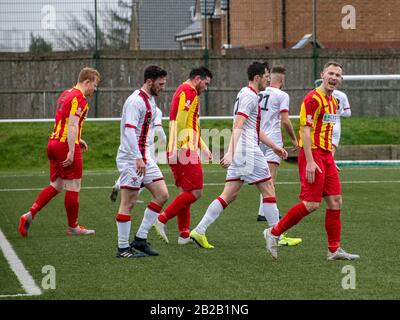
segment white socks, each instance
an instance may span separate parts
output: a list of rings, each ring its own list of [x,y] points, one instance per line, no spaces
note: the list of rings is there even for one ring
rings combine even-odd
[[[116,224],[117,224],[118,234],[118,247],[122,249],[122,248],[126,248],[130,246],[129,243],[129,238],[131,226],[131,221],[127,221],[121,222],[117,221]]]
[[[260,206],[261,214],[264,215],[268,223],[269,227],[272,227],[276,225],[279,221],[279,211],[277,207],[276,200],[275,198],[263,198],[261,194],[260,201]]]
[[[143,239],[147,239],[148,233],[150,229],[155,222],[159,215],[160,214],[148,208],[146,208],[144,212],[144,215],[140,226],[136,234],[137,237]]]
[[[209,226],[217,219],[224,208],[221,203],[218,199],[215,199],[209,206],[207,210],[202,219],[195,229],[200,234],[205,234],[206,231]]]

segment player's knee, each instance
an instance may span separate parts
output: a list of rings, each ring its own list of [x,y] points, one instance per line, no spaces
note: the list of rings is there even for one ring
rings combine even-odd
[[[63,191],[63,182],[61,181],[53,181],[55,182],[51,182],[50,185],[59,193]]]
[[[203,190],[201,189],[197,189],[199,190],[193,190],[191,191],[195,198],[198,199],[203,195]]]
[[[65,186],[66,186],[66,190],[77,192],[80,192],[81,186],[81,180],[79,179],[75,179],[71,180],[64,180]]]
[[[156,196],[158,197],[155,197],[155,201],[161,205],[163,205],[168,201],[169,197],[168,191],[165,191],[160,193]]]
[[[328,198],[326,202],[327,202],[327,207],[328,209],[337,210],[341,209],[342,203],[342,197],[340,196],[333,196]]]
[[[229,204],[234,201],[235,201],[239,193],[239,191],[235,192],[229,192],[228,194],[228,192],[221,194],[221,196],[220,197],[225,200],[226,203]]]
[[[317,210],[320,206],[320,202],[303,202],[308,212],[310,212],[310,213]]]

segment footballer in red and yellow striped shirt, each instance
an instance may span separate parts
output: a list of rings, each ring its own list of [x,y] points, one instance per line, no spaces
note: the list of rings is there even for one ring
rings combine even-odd
[[[50,137],[51,140],[58,140],[61,142],[66,142],[68,135],[68,128],[69,120],[71,115],[79,117],[78,127],[78,131],[76,136],[75,143],[78,144],[81,136],[82,126],[88,111],[89,107],[85,96],[83,92],[77,87],[75,87],[70,89],[63,92],[60,96],[57,102],[56,109],[55,121],[54,130]]]
[[[57,102],[54,130],[50,136],[47,148],[47,154],[50,164],[50,184],[42,190],[28,212],[21,216],[18,230],[22,237],[27,237],[30,225],[38,212],[53,198],[64,189],[64,185],[66,190],[64,202],[67,214],[68,224],[68,235],[90,235],[95,233],[95,230],[90,230],[78,225],[79,202],[78,198],[81,184],[82,170],[82,154],[81,149],[86,150],[88,145],[81,138],[82,125],[88,111],[88,104],[86,98],[91,96],[95,91],[100,80],[100,75],[97,70],[90,68],[84,68],[79,72],[78,82],[74,88],[64,91],[60,96]]]
[[[325,228],[327,235],[328,245],[327,260],[353,260],[360,259],[359,255],[349,253],[343,250],[340,245],[341,235],[341,222],[340,218],[342,202],[341,188],[339,174],[332,155],[332,129],[336,119],[337,100],[332,97],[332,93],[341,82],[343,70],[342,66],[334,61],[329,61],[325,65],[321,73],[322,84],[316,89],[307,94],[301,106],[300,115],[300,136],[299,143],[301,147],[298,158],[298,165],[301,187],[301,191],[299,197],[301,201],[290,208],[284,217],[271,230],[267,230],[267,249],[277,257],[276,247],[273,246],[274,242],[273,237],[278,237],[289,229],[310,213],[318,209],[323,197],[326,203],[325,222]]]
[[[178,87],[172,99],[170,110],[170,115],[169,138],[167,150],[168,163],[174,176],[176,186],[180,188],[181,193],[177,196],[158,218],[158,222],[155,225],[160,234],[165,234],[163,226],[173,217],[177,216],[180,238],[179,243],[189,243],[190,208],[191,204],[201,197],[203,186],[203,174],[199,156],[197,152],[199,148],[211,159],[211,153],[206,145],[200,136],[199,115],[199,95],[208,88],[212,78],[212,73],[205,67],[193,68],[189,75],[189,79]]]
[[[326,95],[320,88],[316,88],[307,94],[300,108],[300,115],[299,146],[303,147],[302,134],[302,127],[307,126],[311,127],[311,146],[313,150],[319,148],[330,151],[333,151],[332,142],[332,130],[336,120],[337,100],[331,95]]]

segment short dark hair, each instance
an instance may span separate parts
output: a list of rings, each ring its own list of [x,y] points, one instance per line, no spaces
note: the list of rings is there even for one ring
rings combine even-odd
[[[190,71],[189,78],[191,80],[195,78],[196,76],[200,76],[201,79],[206,79],[204,78],[209,77],[211,80],[212,78],[212,74],[210,70],[203,66],[200,67],[196,68],[195,68]]]
[[[272,69],[271,73],[275,73],[282,74],[284,75],[286,70],[283,66],[279,65],[278,66],[274,66]]]
[[[154,81],[159,78],[162,78],[167,76],[167,71],[156,65],[150,65],[146,67],[144,71],[144,82],[145,82],[149,79]]]
[[[255,76],[257,75],[261,76],[265,74],[265,69],[268,69],[265,64],[266,63],[254,62],[248,67],[247,72],[249,81],[253,81]]]
[[[265,60],[262,64],[264,65],[266,69],[270,72],[271,70],[270,64],[266,61]]]
[[[327,69],[328,67],[332,65],[336,67],[340,67],[342,70],[343,72],[343,66],[339,63],[333,60],[331,60],[326,63],[325,64],[323,68],[323,70]]]

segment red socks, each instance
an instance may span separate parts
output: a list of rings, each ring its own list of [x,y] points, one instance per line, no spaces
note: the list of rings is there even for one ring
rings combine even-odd
[[[68,222],[69,227],[74,228],[78,226],[78,221],[77,223],[78,218],[79,208],[79,199],[78,201],[79,192],[76,192],[67,190],[65,196],[64,202],[67,214]]]
[[[283,218],[279,221],[279,223],[272,228],[271,233],[275,236],[279,236],[286,231],[296,224],[304,217],[309,214],[309,213],[303,202],[301,202],[290,208]]]
[[[341,227],[340,214],[340,209],[338,210],[326,209],[325,220],[325,227],[328,239],[328,247],[329,251],[333,253],[334,252],[340,247]]]
[[[58,194],[58,192],[53,186],[49,185],[40,192],[36,200],[32,206],[29,211],[30,211],[32,215],[32,219],[34,219],[35,215],[54,197]]]
[[[189,237],[190,229],[190,207],[188,206],[178,212],[177,217],[177,222],[180,235],[182,238],[186,238]]]
[[[190,211],[190,205],[197,200],[195,196],[190,192],[189,191],[185,191],[177,196],[164,211],[163,213],[159,215],[158,219],[161,223],[165,224],[169,220],[185,209]],[[188,211],[183,211],[186,212]]]

